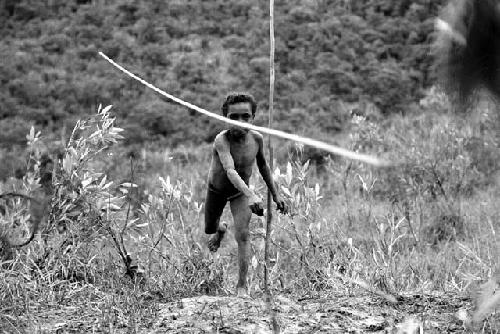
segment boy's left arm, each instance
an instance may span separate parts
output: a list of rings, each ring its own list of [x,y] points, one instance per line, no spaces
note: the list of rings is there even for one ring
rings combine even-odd
[[[263,138],[261,134],[256,134],[255,138],[256,138],[258,145],[258,151],[256,157],[256,161],[259,171],[263,178],[272,196],[273,200],[277,205],[277,209],[282,213],[285,214],[289,211],[285,203],[281,197],[278,193],[275,186],[269,166],[267,163],[264,153],[263,144]]]

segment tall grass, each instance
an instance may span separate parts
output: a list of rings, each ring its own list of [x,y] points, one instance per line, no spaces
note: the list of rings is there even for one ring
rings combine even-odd
[[[376,124],[361,116],[354,116],[348,144],[351,148],[383,155],[399,163],[388,169],[375,169],[333,157],[321,166],[310,164],[305,149],[297,159],[277,159],[273,177],[292,210],[290,216],[277,215],[271,237],[270,288],[279,293],[290,293],[297,296],[317,296],[327,293],[356,293],[358,287],[354,282],[362,280],[379,291],[394,295],[416,292],[444,291],[454,293],[466,293],[491,276],[499,258],[497,197],[500,193],[498,178],[499,147],[493,117],[485,106],[473,121],[457,119],[446,112],[447,104],[438,93],[432,91],[419,108],[423,112]],[[229,294],[233,292],[237,274],[236,245],[232,233],[230,213],[225,210],[222,219],[230,223],[230,230],[216,255],[208,253],[203,227],[203,204],[211,146],[156,150],[130,150],[119,145],[121,130],[115,127],[109,108],[102,108],[92,119],[78,123],[59,160],[53,176],[50,212],[35,241],[21,249],[11,249],[12,256],[2,258],[0,277],[0,322],[6,331],[16,328],[39,330],[58,304],[64,305],[69,323],[83,314],[89,317],[88,329],[112,330],[120,326],[130,328],[147,327],[158,302],[201,294]],[[250,292],[258,297],[263,288],[263,267],[265,221],[253,216],[251,223],[252,252],[249,279]],[[27,213],[19,202],[5,202],[0,228],[4,236],[27,228]],[[31,172],[21,181],[16,181],[28,193],[40,183],[36,167],[41,155],[33,143],[42,140],[31,133]],[[251,182],[256,191],[263,194],[266,187],[255,174]],[[3,192],[15,182],[10,180],[0,188]]]

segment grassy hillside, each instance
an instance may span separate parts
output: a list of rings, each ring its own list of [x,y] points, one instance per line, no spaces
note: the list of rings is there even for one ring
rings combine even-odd
[[[261,102],[257,123],[266,122],[268,71],[268,1],[116,1],[8,0],[1,2],[0,27],[3,38],[0,47],[0,194],[15,191],[35,197],[0,197],[0,332],[77,332],[136,333],[194,331],[234,332],[235,321],[252,327],[258,316],[266,331],[270,329],[268,311],[260,311],[263,288],[264,221],[254,215],[251,222],[251,263],[248,281],[252,301],[232,299],[237,271],[234,230],[228,208],[221,218],[229,223],[229,231],[217,255],[209,254],[203,229],[203,206],[210,155],[210,141],[222,125],[163,101],[140,85],[124,77],[97,56],[98,49],[170,93],[211,110],[218,110],[222,97],[230,90],[248,90]],[[440,2],[391,0],[311,1],[276,1],[277,58],[276,127],[331,140],[336,134],[343,147],[380,156],[394,162],[390,168],[375,168],[276,140],[276,160],[273,175],[292,213],[275,216],[271,237],[270,287],[281,309],[277,316],[288,320],[282,328],[330,332],[394,332],[406,315],[415,318],[426,333],[464,332],[466,312],[479,314],[476,324],[485,333],[499,332],[498,314],[490,315],[489,301],[498,282],[499,226],[500,117],[494,105],[483,99],[471,115],[454,115],[445,96],[435,88],[429,53],[433,17]],[[13,246],[25,240],[37,218],[43,217],[34,240],[25,247]],[[250,181],[260,195],[266,194],[262,180],[257,175]],[[488,278],[482,299],[471,298]],[[201,300],[194,322],[190,311]],[[112,103],[114,108],[97,107]],[[199,300],[200,295],[216,296]]]
[[[0,143],[5,147],[25,143],[24,135],[32,124],[57,138],[78,119],[96,109],[98,104],[114,103],[119,111],[118,123],[127,130],[127,143],[156,141],[172,144],[198,143],[211,140],[220,125],[159,100],[153,93],[119,74],[96,54],[100,50],[170,93],[211,110],[219,110],[222,97],[230,90],[244,90],[253,93],[260,103],[261,112],[267,111],[268,61],[268,1],[153,1],[141,2],[121,0],[66,1],[62,0],[5,0],[0,7],[0,29],[3,35],[0,50]],[[433,81],[429,51],[433,21],[441,1],[322,1],[276,1],[276,58],[277,72],[276,93],[277,127],[300,132],[331,134],[342,130],[351,108],[356,109],[358,103],[374,103],[382,114],[407,113]],[[259,121],[264,123],[266,116],[260,115]]]
[[[456,317],[457,312],[474,312],[473,295],[481,283],[491,276],[490,286],[496,286],[494,270],[499,258],[498,225],[499,168],[498,129],[493,108],[484,107],[475,119],[459,119],[445,112],[448,106],[443,96],[434,92],[421,101],[422,114],[394,118],[383,127],[359,115],[352,119],[347,147],[375,153],[386,152],[386,157],[398,163],[392,168],[376,169],[341,159],[324,161],[321,170],[302,159],[304,151],[298,150],[297,157],[276,164],[273,173],[280,190],[292,210],[290,215],[275,215],[271,244],[270,286],[280,305],[285,297],[304,306],[285,309],[277,313],[284,329],[300,324],[303,328],[328,331],[336,325],[342,333],[356,328],[360,331],[388,330],[409,315],[420,320],[425,332],[440,333],[443,327],[463,332],[464,322]],[[187,149],[144,150],[131,152],[113,143],[128,134],[115,129],[110,114],[102,112],[87,122],[79,123],[71,141],[55,167],[47,167],[43,161],[43,142],[34,132],[28,135],[30,160],[25,178],[0,183],[0,192],[23,191],[39,198],[41,189],[50,191],[47,217],[33,243],[20,249],[9,247],[10,242],[20,243],[29,234],[31,210],[24,199],[1,199],[0,242],[0,330],[42,333],[46,330],[148,333],[169,328],[171,333],[206,326],[202,316],[192,324],[178,307],[197,301],[200,295],[215,295],[215,306],[207,306],[207,313],[214,307],[222,321],[206,325],[215,331],[221,326],[254,325],[256,314],[242,312],[262,300],[263,278],[264,220],[254,215],[251,222],[251,265],[248,282],[253,300],[230,299],[236,282],[237,267],[234,229],[228,208],[221,218],[229,223],[229,230],[216,256],[208,252],[203,227],[203,206],[210,149],[203,145]],[[498,332],[498,316],[485,311],[476,324],[486,333]],[[265,195],[264,183],[256,175],[251,182],[259,194]],[[388,304],[383,294],[399,298],[397,304]],[[363,281],[375,294],[360,288],[355,282]],[[269,329],[269,315],[264,311],[263,327]],[[342,305],[342,318],[332,311],[338,307]],[[197,312],[202,315],[207,303],[201,304]],[[227,309],[219,306],[228,302],[233,306]],[[375,321],[365,320],[376,314]],[[299,318],[291,313],[301,311]]]

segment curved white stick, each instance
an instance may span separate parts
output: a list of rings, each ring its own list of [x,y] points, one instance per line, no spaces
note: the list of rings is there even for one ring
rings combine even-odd
[[[115,62],[102,52],[98,54],[121,71],[151,89],[170,100],[188,108],[196,111],[207,116],[229,124],[234,125],[264,133],[277,137],[290,140],[327,151],[331,153],[343,156],[347,158],[367,163],[378,167],[391,165],[390,163],[369,155],[357,153],[331,144],[305,137],[300,136],[295,134],[291,134],[278,130],[257,126],[250,124],[229,119],[223,116],[208,111],[169,94],[158,88],[132,73]]]

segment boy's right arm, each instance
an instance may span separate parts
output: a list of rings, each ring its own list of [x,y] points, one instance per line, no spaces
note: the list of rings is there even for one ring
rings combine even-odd
[[[217,136],[214,142],[214,146],[216,150],[221,163],[225,171],[228,178],[233,185],[245,195],[249,198],[249,207],[257,206],[257,207],[262,205],[262,199],[249,189],[247,185],[240,176],[235,169],[234,165],[234,161],[230,153],[229,143],[225,139],[223,136]]]

